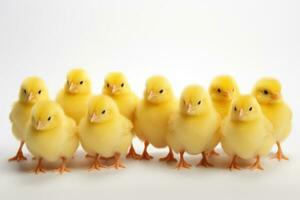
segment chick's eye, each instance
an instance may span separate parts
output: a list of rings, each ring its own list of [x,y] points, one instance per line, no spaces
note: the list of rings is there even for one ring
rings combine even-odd
[[[124,87],[124,83],[123,84],[122,82],[121,87]]]
[[[199,102],[198,100],[198,105],[202,104],[201,103],[201,99]]]
[[[23,90],[24,94],[28,94],[27,93],[26,89]]]
[[[161,94],[165,91],[162,89],[158,92]]]
[[[235,111],[237,111],[237,107],[235,105],[234,110]]]
[[[108,89],[110,87],[109,83],[107,83],[106,86]]]
[[[85,82],[82,81],[80,81],[80,85],[81,85]]]
[[[40,90],[39,89],[38,94],[41,94],[43,92]]]
[[[263,92],[266,96],[267,95],[270,93],[266,90],[263,90]]]
[[[104,110],[100,113],[105,114],[106,112],[106,110]]]
[[[48,119],[48,121],[51,121],[52,118],[49,116]]]
[[[249,111],[252,111],[254,109],[251,107],[250,106]]]
[[[218,93],[221,93],[221,89],[219,87],[217,90]]]

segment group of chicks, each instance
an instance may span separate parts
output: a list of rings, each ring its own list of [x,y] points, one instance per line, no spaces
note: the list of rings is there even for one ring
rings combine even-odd
[[[109,73],[105,79],[102,94],[94,96],[91,90],[91,82],[87,73],[82,69],[74,69],[68,73],[64,88],[59,92],[56,101],[50,101],[47,88],[43,80],[37,77],[30,77],[23,81],[19,93],[19,99],[14,105],[10,115],[14,135],[20,142],[20,146],[16,155],[9,161],[17,161],[26,160],[22,152],[24,143],[37,162],[34,173],[45,172],[42,164],[44,160],[50,162],[61,160],[61,164],[57,171],[61,173],[70,171],[66,166],[66,161],[71,160],[80,143],[87,154],[86,157],[93,159],[90,170],[106,167],[103,163],[102,159],[113,159],[113,164],[116,169],[125,167],[120,160],[121,156],[127,153],[127,158],[142,160],[150,160],[154,158],[148,153],[147,149],[150,144],[157,148],[169,148],[169,155],[159,160],[169,162],[175,161],[174,152],[180,154],[180,158],[176,169],[192,167],[184,158],[184,153],[195,155],[201,154],[202,158],[198,165],[208,167],[213,166],[209,161],[210,156],[219,154],[213,149],[220,143],[223,149],[232,159],[229,165],[229,169],[241,169],[237,159],[256,159],[250,169],[263,169],[260,162],[261,157],[269,154],[273,145],[277,144],[278,150],[275,156],[278,160],[289,159],[283,154],[280,143],[287,138],[291,130],[292,112],[283,99],[281,93],[281,84],[277,80],[270,78],[261,79],[255,85],[251,95],[242,95],[235,80],[229,76],[218,76],[212,82],[208,91],[198,85],[187,86],[182,93],[179,101],[174,95],[171,84],[164,76],[152,76],[147,80],[143,98],[139,99],[131,89],[126,77],[120,72]],[[131,141],[135,135],[144,143],[144,149],[141,155],[137,154]]]

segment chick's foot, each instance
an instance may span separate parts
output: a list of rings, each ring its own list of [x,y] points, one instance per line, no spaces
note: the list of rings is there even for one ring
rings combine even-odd
[[[129,152],[126,157],[127,159],[131,159],[140,160],[141,158],[141,156],[137,154],[132,144],[129,151]]]
[[[34,168],[34,172],[37,176],[39,173],[45,173],[46,172],[42,165],[42,158],[39,158],[38,161],[38,163],[35,169]]]
[[[167,156],[163,158],[160,158],[159,161],[172,162],[177,162],[177,161],[174,156],[172,149],[169,147],[169,152]]]
[[[61,174],[65,173],[66,172],[71,172],[70,169],[69,170],[66,166],[66,160],[67,162],[66,158],[62,158],[62,162],[59,168],[57,168],[57,171]]]
[[[281,149],[281,144],[278,142],[276,142],[278,150],[277,150],[276,154],[271,157],[273,159],[277,159],[278,161],[285,160],[289,160],[289,158],[283,154],[282,147]]]
[[[257,170],[255,169],[260,170],[264,170],[260,163],[260,157],[258,156],[257,155],[255,163],[252,165],[250,167],[251,170]]]
[[[180,152],[180,159],[177,165],[176,169],[179,170],[183,168],[188,169],[192,167],[191,165],[187,163],[184,159],[184,152]]]
[[[209,167],[213,167],[214,165],[208,162],[208,157],[207,153],[203,152],[202,155],[202,159],[198,165],[197,164],[198,168],[200,166],[207,167],[205,168]]]
[[[228,168],[229,168],[230,172],[231,171],[234,169],[240,170],[241,169],[238,163],[237,162],[237,156],[234,156]]]
[[[21,142],[18,150],[16,155],[8,160],[9,162],[16,161],[18,162],[27,160],[27,159],[23,154],[22,149],[24,145],[24,142]]]

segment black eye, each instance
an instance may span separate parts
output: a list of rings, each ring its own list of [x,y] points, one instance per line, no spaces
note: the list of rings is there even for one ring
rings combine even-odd
[[[201,101],[198,101],[198,105],[202,104],[201,103]]]
[[[39,89],[38,94],[41,94],[43,92],[40,90]]]
[[[28,94],[27,93],[26,89],[23,90],[24,94]]]
[[[158,92],[161,94],[165,91],[162,89]]]
[[[107,89],[108,88],[111,86],[107,83],[106,87],[107,85]]]
[[[122,82],[121,87],[124,87],[124,83],[123,84]]]
[[[270,93],[266,90],[265,90],[262,92],[266,95],[268,95]]]
[[[251,107],[250,106],[249,111],[252,111],[254,109]]]
[[[102,114],[105,114],[106,112],[106,110],[104,110],[103,109]]]
[[[237,107],[235,105],[234,110],[235,111],[237,111]]]
[[[83,83],[83,81],[80,81],[80,85],[84,84]]]
[[[221,89],[219,87],[217,90],[218,93],[221,93]]]
[[[51,121],[51,117],[49,115],[48,120],[49,121]]]

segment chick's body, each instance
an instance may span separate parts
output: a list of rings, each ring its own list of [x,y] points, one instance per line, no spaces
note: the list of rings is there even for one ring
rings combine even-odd
[[[231,114],[224,120],[221,130],[223,134],[222,141],[222,147],[226,153],[234,158],[231,168],[234,167],[238,168],[235,162],[235,158],[238,157],[245,159],[251,159],[256,158],[256,163],[251,167],[254,168],[262,169],[259,162],[261,157],[267,155],[270,151],[274,143],[274,139],[272,135],[273,131],[273,127],[270,121],[264,116],[258,103],[254,97],[249,95],[244,95],[237,98],[234,102],[231,110]]]
[[[32,120],[28,124],[26,131],[26,144],[29,150],[33,156],[40,160],[45,160],[51,162],[53,162],[63,158],[63,162],[72,157],[77,149],[79,144],[79,139],[77,133],[77,129],[75,121],[65,115],[61,107],[57,103],[50,101],[44,101],[39,103],[33,108],[32,113]],[[40,168],[37,168],[37,172],[39,172]],[[60,170],[65,170],[63,165],[64,168]]]
[[[70,71],[67,76],[67,80],[64,88],[59,93],[56,99],[56,100],[62,107],[67,115],[75,120],[78,125],[80,121],[86,113],[87,112],[87,108],[88,102],[92,94],[91,93],[91,83],[89,78],[87,74],[84,70],[80,69],[75,69],[71,71]]]

